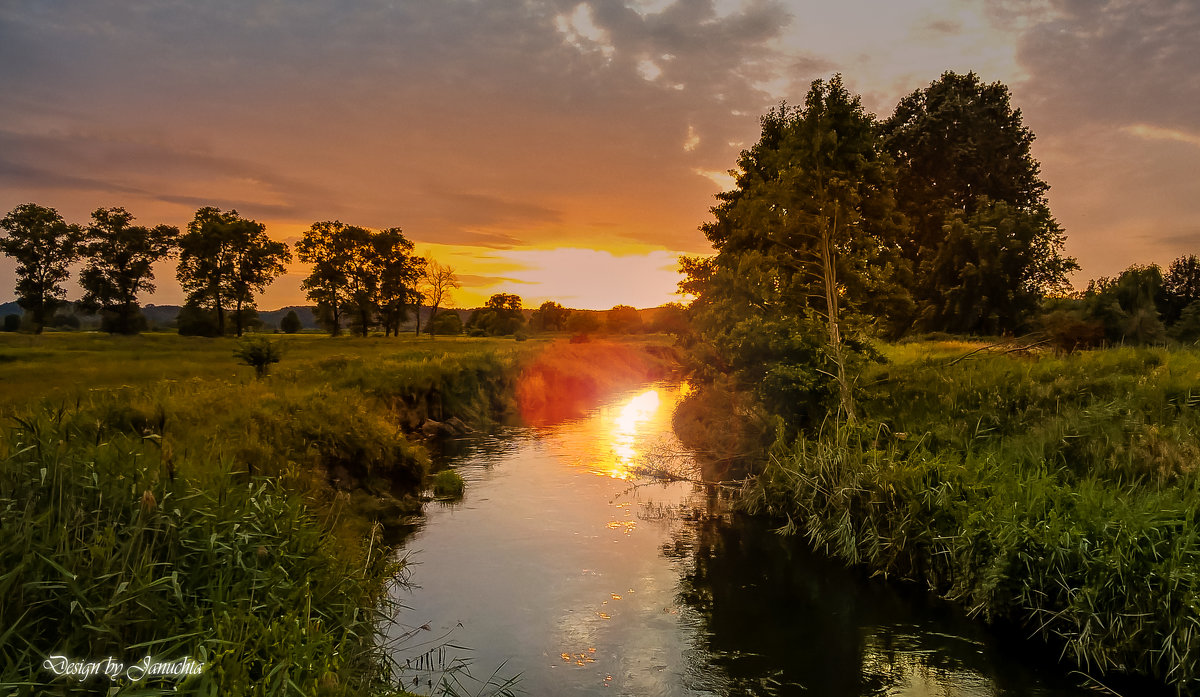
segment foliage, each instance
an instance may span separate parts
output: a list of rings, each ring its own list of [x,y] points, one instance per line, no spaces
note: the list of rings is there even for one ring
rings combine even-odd
[[[21,316],[17,314],[9,314],[4,316],[3,323],[3,331],[8,332],[15,332],[19,330],[21,322]]]
[[[80,274],[80,284],[85,292],[80,304],[85,310],[101,313],[102,329],[110,333],[135,334],[145,329],[146,323],[138,305],[138,295],[155,291],[153,264],[172,255],[179,229],[162,224],[153,228],[132,225],[134,217],[123,208],[115,207],[107,209],[101,208],[94,211],[81,250],[86,262]]]
[[[484,307],[474,312],[468,320],[467,329],[479,329],[488,335],[496,336],[501,335],[513,335],[525,322],[521,307],[521,298],[514,294],[498,293],[491,296],[486,302]]]
[[[719,195],[713,221],[702,227],[718,254],[708,259],[684,258],[681,265],[687,276],[680,289],[696,296],[689,313],[702,342],[693,348],[693,362],[702,378],[728,372],[744,387],[756,390],[768,409],[798,426],[818,424],[827,408],[835,406],[852,419],[853,375],[871,354],[865,338],[875,323],[870,317],[899,317],[907,313],[906,269],[897,246],[903,227],[890,192],[895,174],[886,157],[877,153],[873,120],[837,78],[814,82],[802,109],[783,105],[763,117],[760,141],[741,155],[736,189]]]
[[[180,335],[185,336],[194,336],[215,337],[220,335],[220,328],[218,323],[217,314],[215,310],[205,308],[194,302],[187,302],[180,310],[175,323]]]
[[[213,207],[203,207],[198,210],[179,241],[180,254],[176,275],[187,296],[189,304],[215,311],[218,336],[226,332],[226,309],[233,309],[236,336],[242,336],[244,311],[254,307],[254,297],[283,272],[291,256],[286,244],[271,240],[266,234],[264,225],[241,217],[233,210],[224,213]]]
[[[239,341],[234,351],[234,357],[238,358],[241,362],[254,368],[258,378],[266,377],[271,364],[280,362],[282,355],[282,345],[263,336],[253,336]]]
[[[640,331],[643,326],[643,321],[637,309],[627,305],[616,305],[606,313],[606,328],[609,333],[620,334],[626,334]]]
[[[65,290],[61,285],[69,276],[69,265],[79,257],[83,231],[79,226],[66,223],[56,210],[29,203],[17,206],[0,221],[0,228],[6,235],[0,242],[0,251],[13,258],[16,263],[16,294],[19,305],[30,314],[35,334],[41,332],[65,297]]]
[[[1066,287],[1066,274],[1078,268],[1074,260],[1062,254],[1064,235],[1050,213],[1046,197],[1048,186],[1039,176],[1040,166],[1030,153],[1034,135],[1022,122],[1021,110],[1011,108],[1009,88],[999,82],[984,84],[977,75],[945,72],[940,79],[902,99],[880,129],[883,148],[894,157],[899,167],[896,196],[913,229],[901,248],[914,269],[918,309],[917,326],[925,331],[1014,332],[1035,311],[1039,298]],[[1016,240],[1002,237],[1005,229],[1016,232]],[[1003,259],[998,263],[989,256],[998,251]]]
[[[1106,339],[1111,342],[1141,344],[1162,342],[1165,338],[1164,328],[1159,318],[1156,301],[1162,291],[1163,279],[1160,269],[1156,266],[1132,265],[1115,278],[1102,278],[1091,281],[1083,297],[1083,304],[1087,316],[1101,323],[1104,328]]]
[[[452,310],[445,310],[434,316],[428,324],[427,331],[430,335],[438,334],[455,336],[462,333],[463,329],[463,324],[458,313]]]
[[[419,299],[417,284],[423,269],[424,260],[413,255],[413,245],[397,227],[376,231],[335,221],[315,222],[297,245],[298,259],[313,266],[302,286],[308,298],[317,304],[318,314],[332,335],[340,334],[344,314],[352,315],[354,328],[364,337],[377,322],[383,322],[386,334],[398,333],[398,325],[406,319],[406,307]]]
[[[530,327],[536,331],[563,331],[566,327],[567,321],[571,314],[571,311],[555,301],[545,301],[532,314],[530,320]]]
[[[1188,306],[1200,301],[1200,258],[1194,255],[1185,255],[1172,261],[1162,279],[1162,284],[1157,304],[1163,320],[1169,326],[1180,320]]]
[[[294,334],[298,332],[302,329],[302,324],[300,319],[295,310],[291,310],[281,319],[280,328],[284,333],[290,334]]]
[[[953,332],[997,335],[1018,330],[1035,314],[1047,289],[1061,289],[1066,267],[1045,261],[1057,259],[1055,250],[1064,241],[1046,206],[1025,210],[1001,201],[992,201],[980,196],[969,217],[958,211],[947,215],[942,239],[935,254],[925,260],[921,268],[924,281],[931,290],[925,297],[918,326]]]
[[[589,334],[597,331],[603,326],[601,315],[597,312],[585,310],[571,310],[565,325],[567,331],[577,334]]]

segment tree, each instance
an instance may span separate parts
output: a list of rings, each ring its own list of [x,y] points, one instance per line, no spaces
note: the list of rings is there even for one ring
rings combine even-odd
[[[627,305],[616,305],[607,312],[606,324],[608,332],[615,334],[623,334],[640,331],[643,325],[642,318],[636,309]]]
[[[407,319],[407,310],[410,305],[418,303],[421,296],[418,287],[427,263],[425,258],[413,256],[414,244],[403,235],[401,228],[393,227],[376,232],[371,239],[374,269],[378,278],[375,301],[386,336],[390,334],[399,335],[399,325]]]
[[[468,322],[468,328],[478,330],[490,335],[510,335],[516,332],[524,322],[524,318],[521,308],[521,298],[515,294],[499,293],[491,296],[482,308],[473,313]]]
[[[533,312],[530,319],[531,327],[536,330],[543,331],[562,331],[565,327],[571,311],[554,301],[544,301],[538,309]]]
[[[301,321],[295,310],[290,310],[280,322],[280,329],[287,334],[293,334],[299,332],[302,327]]]
[[[1172,325],[1181,319],[1185,309],[1200,300],[1200,258],[1194,255],[1180,256],[1172,262],[1163,276],[1159,308],[1167,325]]]
[[[451,294],[453,290],[461,287],[452,267],[439,263],[431,257],[426,257],[421,275],[420,295],[431,308],[430,316],[431,320],[437,317],[439,308],[443,306],[450,307],[453,303]],[[429,333],[432,339],[437,329],[431,324]],[[461,330],[461,318],[459,318],[459,330],[452,333],[458,334]]]
[[[144,292],[151,293],[155,291],[153,263],[171,256],[180,231],[175,226],[159,225],[153,228],[133,225],[134,216],[121,207],[107,208],[99,208],[92,213],[92,222],[87,228],[85,241],[81,247],[86,264],[80,275],[80,284],[85,292],[80,304],[86,311],[101,313],[101,328],[109,333],[136,334],[146,327],[138,305],[138,294]]]
[[[405,238],[400,228],[390,228],[376,232],[366,228],[344,224],[338,221],[315,222],[296,245],[300,261],[312,264],[311,272],[302,284],[308,298],[316,303],[318,314],[334,337],[340,333],[343,315],[352,315],[354,328],[364,336],[380,320],[390,335],[405,318],[407,306],[413,302],[422,261],[412,255],[413,244]]]
[[[1115,278],[1100,278],[1090,282],[1083,298],[1086,318],[1102,323],[1107,340],[1115,342],[1141,344],[1161,342],[1166,336],[1156,305],[1156,299],[1162,295],[1163,276],[1159,267],[1155,265],[1146,266],[1134,264]]]
[[[589,334],[598,331],[603,325],[600,313],[592,311],[582,310],[572,310],[565,324],[567,331],[577,334]]]
[[[904,97],[880,130],[883,147],[898,162],[897,198],[913,229],[901,248],[914,270],[918,312],[916,322],[922,329],[979,332],[1013,331],[1032,314],[1040,297],[1066,288],[1066,274],[1079,268],[1073,259],[1063,255],[1064,234],[1050,213],[1046,195],[1049,186],[1039,177],[1040,166],[1030,153],[1034,134],[1023,125],[1020,110],[1011,109],[1009,88],[998,82],[984,85],[976,74],[961,75],[947,71],[935,82]],[[999,204],[1010,220],[1004,224],[1022,230],[1023,240],[1002,245],[1007,262],[983,269],[970,260],[988,255],[975,242],[996,245],[1000,239],[980,240],[980,214],[995,224]],[[977,294],[982,306],[968,306],[945,297]],[[967,318],[947,312],[952,308],[969,310]],[[993,294],[977,293],[983,287],[1005,289]],[[1018,312],[1004,305],[1017,296]]]
[[[463,325],[458,313],[452,310],[444,310],[431,318],[426,330],[430,334],[457,335],[461,333],[463,329]]]
[[[706,370],[731,374],[740,386],[756,390],[767,408],[798,424],[820,422],[831,406],[853,421],[853,374],[857,364],[873,355],[864,337],[884,318],[902,316],[908,311],[907,266],[899,253],[899,240],[906,231],[892,194],[895,172],[888,157],[877,151],[874,120],[836,76],[828,81],[814,81],[802,108],[783,105],[763,116],[761,140],[740,156],[736,189],[718,195],[713,221],[701,227],[718,253],[709,259],[686,258],[680,263],[687,276],[680,290],[697,296],[688,311],[703,343],[695,349],[703,353]]]
[[[15,332],[19,330],[21,322],[21,316],[17,314],[6,314],[3,319],[3,331],[8,332]]]
[[[347,274],[354,251],[349,239],[344,233],[346,226],[339,221],[315,222],[296,245],[299,261],[313,265],[309,275],[302,283],[301,288],[306,291],[306,297],[317,305],[317,314],[333,336],[339,335],[345,306],[348,301]]]
[[[17,278],[16,291],[18,304],[31,315],[35,333],[41,333],[45,326],[65,297],[65,291],[61,284],[69,277],[69,265],[79,257],[83,231],[79,226],[66,223],[56,210],[30,203],[17,206],[0,221],[0,227],[6,234],[0,241],[0,251],[17,261],[16,274]]]
[[[285,264],[292,259],[286,244],[271,240],[266,234],[264,225],[241,217],[233,210],[224,213],[214,207],[205,207],[198,210],[186,233],[179,238],[180,257],[176,275],[188,297],[188,303],[200,308],[211,308],[216,314],[218,335],[225,334],[225,311],[230,308],[234,313],[236,335],[241,336],[248,310],[253,309],[256,295],[285,271]]]

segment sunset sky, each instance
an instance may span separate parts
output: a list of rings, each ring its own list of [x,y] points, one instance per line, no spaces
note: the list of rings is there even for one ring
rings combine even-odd
[[[456,268],[464,284],[456,304],[471,308],[496,291],[518,293],[529,307],[551,298],[572,307],[651,306],[675,299],[676,256],[710,251],[699,230],[739,151],[757,140],[759,115],[778,101],[800,102],[811,80],[840,72],[869,110],[886,117],[900,97],[952,69],[1007,83],[1033,132],[1053,211],[1068,234],[1067,250],[1083,267],[1075,282],[1200,250],[1200,4],[1192,0],[915,1],[499,0],[92,0],[81,2],[13,0],[0,4],[0,215],[25,201],[55,207],[70,221],[83,223],[95,207],[124,206],[144,224],[186,224],[199,206],[214,205],[266,223],[271,236],[293,243],[313,221],[335,219],[372,228],[401,226],[419,249]],[[305,302],[298,287],[307,270],[297,264],[259,303],[264,309]],[[183,300],[170,267],[161,269],[154,304]],[[0,259],[0,302],[13,299],[13,264]]]

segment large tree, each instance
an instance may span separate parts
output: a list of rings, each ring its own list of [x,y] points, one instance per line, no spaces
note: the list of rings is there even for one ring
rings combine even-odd
[[[292,259],[287,244],[269,239],[263,224],[243,218],[234,210],[223,212],[213,206],[199,209],[183,235],[179,239],[180,258],[177,270],[177,277],[188,297],[188,304],[213,310],[217,318],[217,334],[225,334],[225,310],[233,310],[236,334],[241,337],[247,313],[254,308],[255,296],[285,271],[285,264]]]
[[[1012,332],[1032,314],[1043,295],[1066,288],[1066,275],[1077,267],[1073,259],[1063,255],[1064,234],[1050,213],[1046,197],[1048,186],[1040,177],[1040,166],[1032,155],[1033,132],[1023,125],[1020,109],[1012,109],[1009,89],[1001,83],[984,84],[977,75],[946,72],[934,83],[903,98],[880,129],[883,146],[898,162],[897,198],[913,229],[902,248],[916,275],[917,324],[921,329],[978,332]],[[1006,239],[995,231],[1002,229],[1020,230],[1016,239]],[[1005,258],[1005,264],[984,258],[996,254]],[[972,303],[960,302],[969,295]]]
[[[712,258],[682,260],[687,279],[681,289],[696,296],[690,311],[703,340],[704,362],[709,368],[731,373],[743,386],[756,389],[768,407],[799,422],[819,421],[830,407],[854,419],[852,389],[854,365],[870,351],[861,338],[878,318],[905,314],[908,298],[902,287],[906,271],[897,242],[904,230],[892,196],[895,175],[889,159],[877,152],[874,119],[863,110],[859,98],[848,93],[839,77],[813,83],[802,108],[783,105],[763,116],[761,140],[740,156],[736,189],[718,195],[713,221],[701,228],[718,252]]]
[[[346,226],[339,221],[321,221],[313,224],[296,245],[298,260],[312,265],[310,273],[302,283],[308,299],[316,303],[318,316],[333,336],[340,335],[343,314],[347,303],[348,283],[347,275],[354,249],[349,236],[344,233]]]
[[[80,274],[80,285],[86,291],[80,303],[85,310],[101,313],[102,328],[110,333],[135,334],[144,328],[145,321],[140,312],[137,295],[143,292],[151,293],[155,291],[153,264],[172,255],[179,232],[175,226],[159,225],[152,228],[133,225],[134,216],[121,207],[94,210],[82,249],[86,264]]]
[[[416,284],[424,261],[413,255],[413,245],[397,227],[376,231],[335,221],[315,222],[296,245],[300,260],[313,266],[302,286],[308,298],[317,304],[318,311],[332,335],[339,335],[343,317],[349,314],[355,329],[365,337],[377,322],[381,322],[389,334],[397,331],[417,293]]]
[[[399,226],[382,230],[372,235],[370,251],[374,257],[374,264],[378,279],[376,286],[375,304],[386,335],[399,335],[399,325],[406,320],[409,306],[419,301],[421,295],[418,288],[428,263],[426,259],[414,255],[414,244],[404,236]]]
[[[79,257],[83,233],[79,226],[67,223],[55,209],[29,203],[17,206],[0,221],[0,229],[6,234],[0,241],[0,251],[17,261],[17,277],[16,292],[18,304],[31,315],[35,332],[40,334],[65,297],[65,290],[61,285],[69,276],[69,265]]]
[[[571,311],[555,301],[545,301],[531,314],[531,323],[534,329],[545,331],[560,331],[564,330]]]

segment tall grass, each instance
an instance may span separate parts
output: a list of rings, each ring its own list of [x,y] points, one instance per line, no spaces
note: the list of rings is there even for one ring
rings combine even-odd
[[[0,444],[0,627],[0,689],[22,695],[102,693],[115,686],[119,693],[165,694],[179,688],[192,694],[383,694],[390,670],[375,628],[388,611],[383,583],[400,569],[374,537],[350,546],[333,534],[332,519],[321,519],[277,481],[256,477],[244,482],[228,475],[229,463],[211,463],[226,474],[201,487],[171,472],[157,438],[120,434],[99,441],[72,422],[70,413],[60,412],[21,419]],[[203,672],[177,683],[176,679],[110,682],[103,675],[85,680],[55,676],[42,667],[51,654],[93,661],[112,656],[130,666],[148,654],[162,660],[194,659],[204,665]]]
[[[987,356],[951,363],[961,347],[911,345],[892,349],[892,362],[875,370],[860,402],[868,416],[861,428],[838,427],[777,446],[764,473],[746,495],[749,508],[780,516],[786,531],[801,533],[830,553],[885,574],[917,580],[986,619],[1015,622],[1063,647],[1064,656],[1093,672],[1126,671],[1153,676],[1188,694],[1200,690],[1200,487],[1196,471],[1200,357],[1185,351],[1114,349],[1059,358]]]

